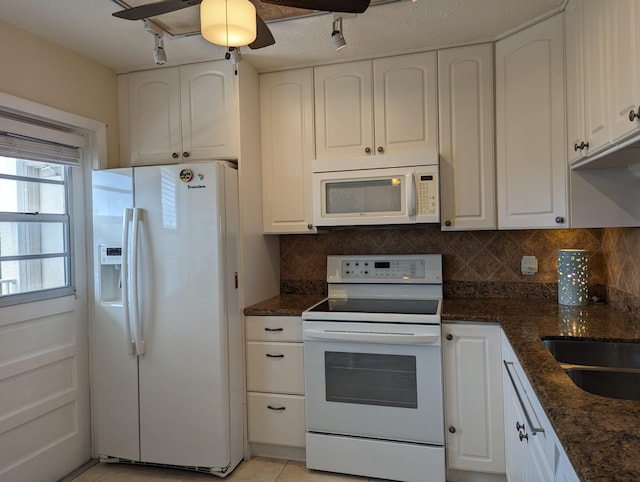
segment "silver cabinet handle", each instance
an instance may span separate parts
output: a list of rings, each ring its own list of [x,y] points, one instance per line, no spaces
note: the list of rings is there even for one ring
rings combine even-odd
[[[632,123],[636,118],[640,118],[640,106],[637,113],[632,110],[629,113],[629,119]]]
[[[540,427],[535,427],[530,416],[529,411],[525,406],[523,397],[520,393],[516,384],[514,376],[511,372],[510,367],[513,367],[513,362],[508,362],[503,360],[504,365],[510,380],[515,392],[516,396],[525,416],[526,422],[530,429],[532,435],[536,435],[539,431],[540,432],[544,433],[544,428]],[[522,441],[522,433],[520,437]]]

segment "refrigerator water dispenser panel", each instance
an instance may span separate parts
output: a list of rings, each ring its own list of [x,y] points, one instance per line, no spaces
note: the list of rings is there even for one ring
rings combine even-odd
[[[100,245],[100,300],[103,303],[111,303],[115,304],[122,303],[122,279],[121,275],[122,255],[122,246]]]

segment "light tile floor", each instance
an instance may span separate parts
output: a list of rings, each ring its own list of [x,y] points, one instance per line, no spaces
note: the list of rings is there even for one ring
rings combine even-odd
[[[290,461],[259,457],[255,457],[250,460],[242,462],[230,475],[225,478],[179,470],[119,464],[98,463],[71,480],[75,482],[149,482],[153,481],[176,482],[190,482],[194,481],[207,482],[346,482],[381,482],[381,479],[372,479],[310,470],[306,468],[304,462]]]

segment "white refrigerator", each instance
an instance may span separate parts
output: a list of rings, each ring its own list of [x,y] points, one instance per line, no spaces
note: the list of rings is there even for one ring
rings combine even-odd
[[[95,446],[101,461],[175,466],[222,476],[228,475],[243,457],[242,360],[241,316],[238,284],[239,256],[238,186],[237,171],[231,164],[221,161],[118,169],[93,172],[93,223],[95,306],[92,332]]]

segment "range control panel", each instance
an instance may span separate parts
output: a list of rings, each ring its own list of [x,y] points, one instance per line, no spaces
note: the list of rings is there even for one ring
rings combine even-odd
[[[327,282],[332,283],[356,283],[378,282],[391,283],[441,283],[442,263],[440,254],[435,255],[402,255],[386,256],[382,255],[370,256],[329,256],[327,263]]]

